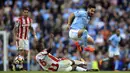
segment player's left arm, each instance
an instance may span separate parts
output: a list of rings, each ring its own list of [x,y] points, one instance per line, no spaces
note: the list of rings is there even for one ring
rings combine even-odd
[[[35,42],[36,41],[38,41],[37,38],[36,34],[32,26],[31,25],[33,22],[32,18],[30,24],[29,28],[31,33],[33,34]]]
[[[108,43],[114,47],[116,46],[112,44],[112,40],[114,39],[115,35],[113,35],[108,39]]]
[[[71,13],[68,19],[68,25],[67,29],[69,29],[75,17],[74,13]]]
[[[33,28],[31,27],[33,26],[29,26],[30,32],[34,35],[32,36],[36,36],[36,34]]]

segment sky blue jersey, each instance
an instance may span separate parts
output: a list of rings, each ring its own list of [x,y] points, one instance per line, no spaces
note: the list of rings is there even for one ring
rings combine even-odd
[[[117,48],[119,44],[120,40],[121,42],[121,37],[116,35],[117,34],[113,34],[109,39],[112,44],[113,45]]]
[[[72,29],[82,29],[86,28],[90,20],[90,15],[89,17],[87,11],[83,10],[78,11],[74,12],[75,17],[70,27]]]

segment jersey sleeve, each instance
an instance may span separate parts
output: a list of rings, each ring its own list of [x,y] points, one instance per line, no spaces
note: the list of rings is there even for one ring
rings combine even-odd
[[[20,20],[19,19],[15,21],[15,27],[18,27],[20,24]]]
[[[113,39],[115,35],[112,35],[109,39],[109,41],[113,40]]]
[[[33,21],[30,17],[29,21],[30,19],[30,24],[34,23],[33,22]]]
[[[75,17],[81,16],[86,12],[84,11],[78,11],[74,12]]]
[[[30,23],[29,26],[32,26],[33,21],[30,17],[29,19]]]
[[[31,18],[31,23],[32,25],[33,21]]]

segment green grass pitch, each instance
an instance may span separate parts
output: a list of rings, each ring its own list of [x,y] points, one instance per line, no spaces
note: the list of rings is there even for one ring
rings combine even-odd
[[[118,72],[110,71],[104,71],[92,72],[75,72],[77,71],[71,72],[51,72],[39,71],[11,71],[3,72],[5,71],[0,71],[0,73],[130,73],[130,71],[122,71]]]

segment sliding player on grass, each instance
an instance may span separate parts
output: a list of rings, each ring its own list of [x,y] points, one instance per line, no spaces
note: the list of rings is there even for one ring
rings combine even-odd
[[[79,71],[86,71],[88,70],[82,67],[87,64],[84,63],[86,62],[84,62],[76,60],[62,59],[64,58],[59,59],[51,55],[50,53],[53,47],[52,48],[52,43],[51,41],[50,45],[51,46],[47,49],[37,48],[38,53],[39,52],[36,56],[36,60],[45,71],[70,71],[74,70]],[[53,36],[52,34],[50,40],[53,41],[53,37],[52,36]]]

